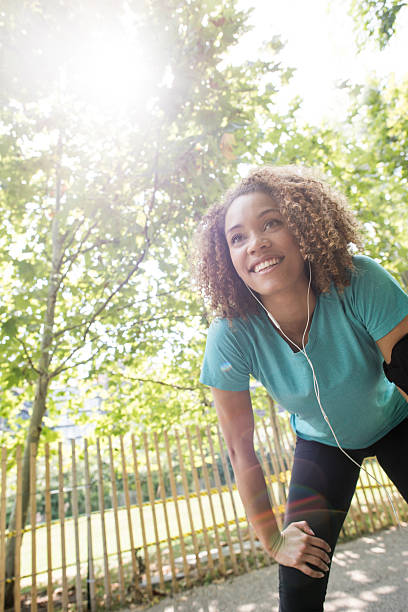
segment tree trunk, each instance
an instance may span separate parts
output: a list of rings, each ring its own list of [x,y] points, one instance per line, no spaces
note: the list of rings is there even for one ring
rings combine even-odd
[[[46,408],[46,400],[49,383],[48,376],[40,375],[37,382],[37,389],[33,407],[33,411],[30,422],[24,450],[22,472],[22,528],[26,524],[30,497],[30,457],[31,443],[35,443],[36,453],[42,426],[42,421]],[[5,609],[14,609],[14,582],[15,568],[16,538],[12,537],[8,539],[6,551],[6,580],[12,580],[12,582],[6,582],[5,595]],[[8,528],[10,532],[14,531],[16,526],[16,501],[9,520]]]
[[[52,238],[52,265],[48,283],[47,306],[44,318],[44,327],[41,340],[41,349],[38,367],[35,371],[38,373],[37,386],[28,432],[26,438],[23,458],[22,477],[22,528],[24,528],[27,518],[30,495],[30,457],[31,443],[35,443],[35,453],[37,453],[38,443],[42,428],[42,422],[46,409],[46,403],[50,380],[51,348],[53,340],[53,334],[57,296],[60,284],[61,257],[63,242],[60,235],[59,218],[61,194],[60,162],[62,151],[62,138],[60,133],[57,147],[58,163],[56,170],[56,190],[55,211],[52,222],[51,234]],[[14,609],[14,588],[16,541],[15,537],[11,537],[7,543],[6,556],[6,579],[11,581],[6,583],[5,607]],[[15,501],[8,527],[10,532],[15,530],[16,509],[17,499]]]

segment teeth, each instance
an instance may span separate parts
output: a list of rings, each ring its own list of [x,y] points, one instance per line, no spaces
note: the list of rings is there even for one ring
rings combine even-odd
[[[256,273],[268,267],[275,265],[280,262],[280,258],[272,258],[260,263],[255,266],[254,271]]]

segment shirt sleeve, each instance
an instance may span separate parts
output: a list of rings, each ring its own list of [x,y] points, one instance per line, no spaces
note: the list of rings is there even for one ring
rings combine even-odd
[[[374,340],[377,341],[388,333],[408,315],[408,296],[394,278],[379,264],[369,257],[361,256],[354,258],[356,270],[352,278],[351,291],[354,309],[356,314]]]
[[[203,364],[200,379],[203,384],[224,390],[235,391],[249,390],[249,379],[250,369],[240,346],[239,334],[231,327],[226,319],[217,319],[211,325],[208,332]]]

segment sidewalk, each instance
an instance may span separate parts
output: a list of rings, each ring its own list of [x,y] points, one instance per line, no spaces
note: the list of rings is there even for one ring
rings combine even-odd
[[[408,526],[401,529],[394,528],[350,542],[338,545],[332,564],[331,574],[324,612],[408,612]],[[189,592],[177,594],[174,598],[165,598],[146,612],[278,612],[277,575],[277,564],[248,573],[221,583],[198,587]]]

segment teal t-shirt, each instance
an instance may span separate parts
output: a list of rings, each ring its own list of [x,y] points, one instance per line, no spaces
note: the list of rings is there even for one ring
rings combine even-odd
[[[342,447],[351,449],[367,447],[381,438],[408,416],[408,405],[396,387],[385,378],[382,367],[383,357],[375,342],[393,329],[408,313],[408,296],[390,274],[373,260],[365,256],[355,256],[351,284],[340,295],[333,285],[331,291],[318,296],[312,320],[306,351],[313,364],[319,385],[321,402]],[[336,442],[322,415],[314,393],[312,373],[304,355],[300,352],[294,353],[291,348],[276,331],[265,312],[261,310],[258,314],[249,316],[247,320],[235,318],[231,326],[226,319],[216,319],[209,328],[200,382],[222,390],[240,391],[249,389],[250,375],[262,383],[272,397],[291,414],[291,423],[294,430],[300,437],[335,446]]]

